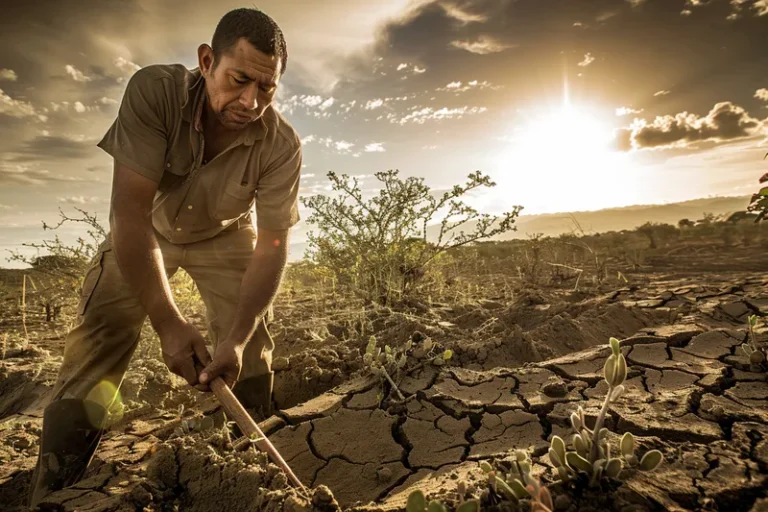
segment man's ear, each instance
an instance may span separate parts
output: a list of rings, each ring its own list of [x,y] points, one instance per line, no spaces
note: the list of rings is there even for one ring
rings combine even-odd
[[[208,76],[212,73],[213,69],[214,60],[214,56],[212,48],[208,44],[204,43],[198,47],[198,61],[199,67],[204,76]]]

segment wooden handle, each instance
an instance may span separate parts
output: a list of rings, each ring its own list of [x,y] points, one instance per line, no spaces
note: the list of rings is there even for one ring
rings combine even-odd
[[[264,434],[253,419],[248,413],[231,390],[220,377],[216,377],[211,381],[210,386],[228,416],[232,418],[246,437],[254,440],[253,442],[260,451],[267,453],[270,459],[284,471],[294,485],[300,489],[307,490],[296,476],[276,449]]]

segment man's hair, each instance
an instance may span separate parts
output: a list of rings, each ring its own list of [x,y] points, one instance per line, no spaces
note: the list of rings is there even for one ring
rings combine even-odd
[[[240,38],[244,38],[258,50],[266,54],[275,56],[281,59],[280,75],[282,76],[286,70],[288,54],[285,40],[281,29],[273,19],[262,11],[252,8],[239,8],[228,12],[221,18],[215,30],[212,41],[212,46],[214,57],[214,70],[220,61],[222,54],[229,52],[236,44]]]

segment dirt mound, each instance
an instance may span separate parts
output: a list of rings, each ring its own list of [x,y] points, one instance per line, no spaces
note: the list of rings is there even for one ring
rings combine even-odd
[[[14,359],[3,361],[0,365],[0,423],[7,417],[25,411],[29,413],[33,410],[37,412],[42,410],[43,404],[49,393],[56,375],[56,364],[50,361],[31,361]]]

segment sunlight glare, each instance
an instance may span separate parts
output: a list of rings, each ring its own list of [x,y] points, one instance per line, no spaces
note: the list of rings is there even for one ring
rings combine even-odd
[[[592,112],[572,105],[566,100],[562,105],[534,115],[529,122],[515,128],[507,139],[508,146],[494,159],[494,178],[498,185],[497,192],[506,200],[524,206],[524,214],[564,211],[594,210],[602,208],[632,204],[637,198],[637,173],[627,154],[613,149],[613,133],[611,128],[599,120],[599,116]]]

